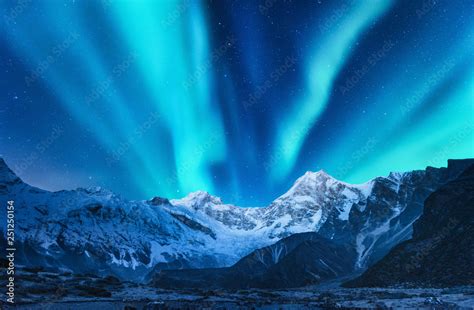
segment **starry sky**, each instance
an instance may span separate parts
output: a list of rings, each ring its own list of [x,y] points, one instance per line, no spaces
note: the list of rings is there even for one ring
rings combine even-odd
[[[1,1],[0,56],[0,154],[18,175],[32,185],[51,190],[93,186],[105,187],[129,199],[147,199],[154,196],[178,198],[198,189],[223,197],[223,201],[245,206],[265,205],[283,193],[304,172],[322,169],[340,180],[357,184],[390,172],[445,166],[447,158],[474,158],[474,1],[399,0],[327,1],[192,1],[159,0],[35,1]]]

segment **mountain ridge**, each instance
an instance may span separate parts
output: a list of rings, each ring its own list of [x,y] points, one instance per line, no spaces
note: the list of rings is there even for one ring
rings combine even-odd
[[[80,272],[97,272],[142,281],[151,270],[166,269],[228,267],[256,249],[267,246],[296,233],[317,232],[324,238],[345,241],[353,245],[358,253],[358,268],[364,268],[377,257],[384,254],[395,244],[410,237],[411,231],[411,221],[422,213],[419,207],[432,190],[446,181],[451,168],[431,168],[406,173],[400,181],[387,177],[376,177],[369,186],[352,185],[338,181],[323,172],[310,172],[287,192],[265,207],[255,208],[244,208],[222,203],[221,199],[203,191],[177,200],[155,197],[149,200],[131,201],[102,188],[93,188],[51,192],[33,187],[21,181],[1,159],[0,164],[0,196],[17,201],[17,237],[19,245],[19,262],[29,265],[44,265]],[[397,233],[398,239],[390,240]],[[455,165],[464,165],[456,160]]]

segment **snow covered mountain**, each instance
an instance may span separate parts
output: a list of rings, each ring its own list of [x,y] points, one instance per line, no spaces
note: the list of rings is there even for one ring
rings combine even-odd
[[[27,185],[11,171],[4,161],[0,158],[0,196],[4,203],[8,200],[15,200],[17,264],[50,266],[74,271],[116,275],[131,280],[142,280],[152,270],[230,266],[252,251],[275,243],[281,239],[296,233],[317,232],[327,238],[346,242],[353,245],[358,254],[356,268],[364,268],[377,258],[385,255],[392,246],[411,237],[411,225],[421,214],[423,201],[430,193],[455,175],[459,167],[467,164],[451,161],[448,168],[434,168],[377,178],[361,185],[353,185],[338,181],[324,172],[308,172],[297,180],[290,190],[265,208],[243,208],[223,203],[220,199],[205,192],[194,192],[181,199],[173,200],[158,197],[145,201],[130,201],[101,188],[80,189],[68,191],[49,192]],[[1,243],[5,243],[5,228],[3,224]],[[0,219],[4,224],[7,216],[3,211]]]
[[[243,208],[221,203],[221,199],[204,192],[194,192],[182,199],[171,200],[172,208],[164,208],[170,212],[180,212],[198,220],[206,222],[210,219],[215,221],[233,231],[239,231],[243,233],[251,231],[253,235],[258,234],[260,239],[264,236],[269,239],[278,239],[295,233],[313,231],[317,231],[327,218],[330,213],[336,213],[342,219],[347,220],[349,211],[353,203],[365,200],[370,192],[371,182],[361,185],[350,185],[337,181],[322,171],[314,173],[308,172],[297,180],[287,193],[279,197],[269,206],[262,208]]]

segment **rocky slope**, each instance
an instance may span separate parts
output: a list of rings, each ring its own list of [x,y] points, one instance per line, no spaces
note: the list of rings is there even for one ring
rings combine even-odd
[[[151,282],[153,286],[164,288],[199,288],[203,287],[212,288],[240,289],[249,288],[288,288],[299,287],[314,284],[350,273],[353,269],[356,256],[354,248],[350,246],[339,244],[311,232],[292,235],[283,239],[272,245],[257,250],[246,256],[234,265],[227,268],[170,270],[163,270],[155,274]]]
[[[54,267],[75,272],[90,272],[102,275],[112,274],[130,280],[143,280],[148,273],[165,269],[202,268],[230,266],[256,249],[270,245],[295,233],[316,232],[328,239],[349,244],[356,250],[355,267],[363,268],[389,251],[390,247],[411,237],[411,224],[421,214],[422,202],[433,191],[458,173],[459,167],[466,166],[466,161],[450,161],[448,168],[433,168],[401,174],[392,174],[385,178],[380,177],[361,185],[352,185],[336,180],[322,171],[307,173],[296,181],[291,189],[268,206],[260,208],[242,208],[222,203],[220,199],[203,192],[195,192],[182,199],[170,201],[157,197],[147,201],[130,201],[101,188],[80,189],[68,191],[49,192],[25,184],[9,169],[4,161],[0,159],[0,196],[2,201],[15,200],[17,263],[32,266]],[[5,242],[5,226],[1,225],[1,243]],[[6,214],[1,212],[0,219],[5,224]]]
[[[459,177],[443,186],[430,195],[426,201],[423,214],[414,225],[413,238],[398,245],[385,257],[366,271],[362,276],[347,283],[348,287],[361,286],[382,287],[403,284],[426,287],[442,287],[460,285],[474,285],[474,165],[472,165]]]

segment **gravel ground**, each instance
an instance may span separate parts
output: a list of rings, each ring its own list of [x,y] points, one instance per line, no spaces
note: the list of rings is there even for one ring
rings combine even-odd
[[[121,309],[247,309],[437,309],[474,309],[474,286],[449,288],[370,288],[348,289],[339,287],[340,281],[334,281],[317,286],[285,290],[270,290],[252,289],[232,291],[218,290],[182,290],[178,291],[164,290],[128,282],[122,282],[112,277],[101,278],[91,275],[73,275],[69,273],[57,273],[31,269],[25,269],[18,272],[14,307],[8,304],[0,304],[5,309],[43,309],[47,310],[64,309]],[[0,286],[7,284],[0,280]]]

